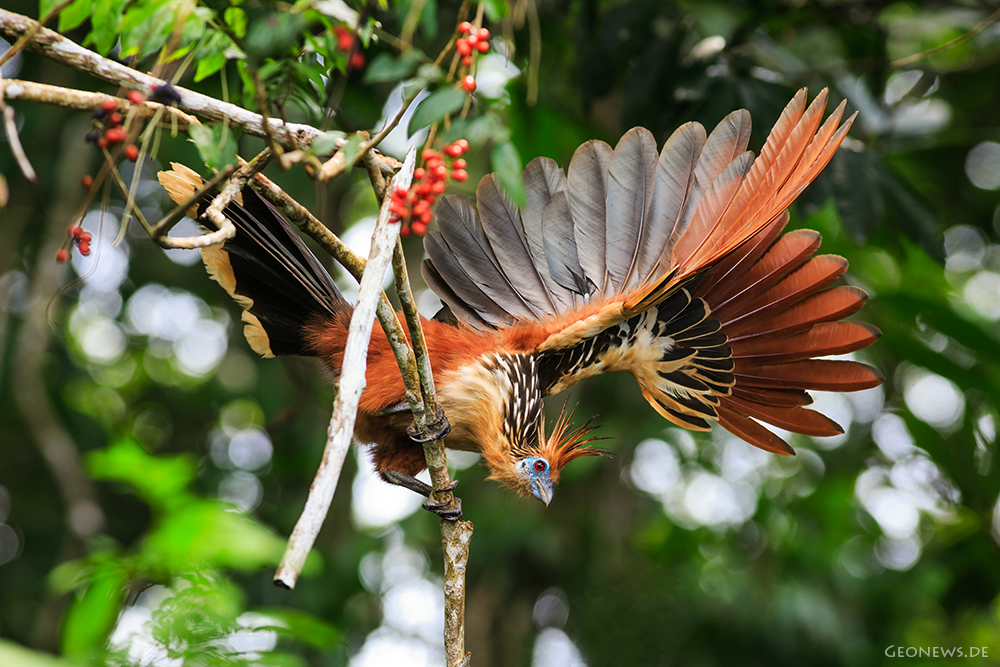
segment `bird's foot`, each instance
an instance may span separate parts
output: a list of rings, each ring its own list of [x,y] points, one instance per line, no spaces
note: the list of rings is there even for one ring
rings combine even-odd
[[[434,489],[429,485],[410,475],[392,470],[381,472],[382,478],[389,483],[403,487],[422,495],[429,499]],[[450,508],[451,502],[430,502],[423,504],[422,508],[437,515],[441,518],[450,521],[456,521],[462,518],[462,506],[461,499],[453,496],[455,506]],[[459,480],[452,480],[449,485],[438,490],[452,492],[459,484]]]
[[[443,438],[450,433],[451,427],[449,422],[444,413],[443,409],[438,404],[437,409],[437,416],[433,422],[429,422],[426,426],[426,436],[417,432],[415,424],[411,424],[407,429],[407,434],[412,441],[417,443],[422,444]]]

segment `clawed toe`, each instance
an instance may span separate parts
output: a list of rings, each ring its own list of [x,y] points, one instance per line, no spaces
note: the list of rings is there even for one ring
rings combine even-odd
[[[422,505],[423,509],[433,513],[443,519],[450,521],[457,521],[462,518],[462,504],[460,498],[454,497],[455,507],[448,507],[451,503],[427,503]],[[450,487],[454,488],[454,482]]]
[[[412,441],[421,444],[443,438],[450,433],[451,427],[441,407],[437,406],[437,418],[426,425],[426,435],[418,433],[415,428],[415,424],[411,424],[407,429],[407,434]]]

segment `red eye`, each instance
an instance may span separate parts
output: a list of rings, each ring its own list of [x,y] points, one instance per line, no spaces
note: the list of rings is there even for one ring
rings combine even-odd
[[[539,472],[543,472],[547,469],[547,465],[544,461],[540,460],[536,460],[533,466],[535,470]]]

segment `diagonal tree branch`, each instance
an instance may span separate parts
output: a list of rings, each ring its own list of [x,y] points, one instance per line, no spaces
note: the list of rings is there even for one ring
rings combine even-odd
[[[327,443],[320,466],[301,515],[289,539],[288,545],[274,578],[276,584],[289,589],[293,588],[329,509],[352,438],[359,400],[366,383],[367,353],[376,309],[382,290],[382,280],[389,265],[399,227],[389,224],[390,213],[387,201],[381,208],[372,241],[372,250],[361,280],[359,294],[351,320],[338,387],[328,431]],[[395,180],[409,183],[415,163],[415,150],[411,150],[400,173]]]
[[[0,34],[11,40],[16,40],[34,31],[26,47],[64,65],[68,66],[115,85],[138,90],[147,93],[169,82],[131,68],[84,48],[53,30],[39,26],[37,20],[0,8]],[[268,118],[240,107],[182,87],[174,87],[181,97],[178,107],[200,119],[227,123],[239,127],[246,133],[260,137],[274,136],[287,149],[304,149],[309,147],[314,139],[323,134],[322,130],[306,124],[285,122],[275,118]],[[399,162],[377,153],[377,161],[384,172],[390,173],[399,168]],[[339,138],[334,144],[337,149],[342,148],[347,141]],[[59,100],[50,100],[59,105]]]

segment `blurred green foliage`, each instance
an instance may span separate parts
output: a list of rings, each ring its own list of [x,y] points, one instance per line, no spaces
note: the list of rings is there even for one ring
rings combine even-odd
[[[887,375],[882,389],[827,404],[848,433],[832,442],[793,438],[800,456],[778,461],[720,434],[692,435],[667,426],[645,403],[631,378],[610,375],[574,390],[579,416],[599,413],[617,460],[580,460],[567,470],[551,508],[509,496],[474,466],[458,471],[466,515],[476,526],[468,575],[467,634],[474,665],[729,665],[875,665],[894,662],[889,647],[981,647],[989,657],[969,664],[993,664],[1000,655],[1000,464],[997,460],[997,398],[1000,394],[1000,245],[998,241],[1000,27],[986,3],[844,0],[803,3],[633,0],[528,3],[482,2],[487,24],[516,70],[493,92],[481,82],[468,114],[439,129],[442,140],[468,138],[470,180],[455,190],[472,196],[478,178],[493,170],[515,198],[521,164],[542,154],[565,164],[577,145],[593,137],[613,142],[631,125],[645,125],[662,141],[681,123],[695,119],[710,127],[738,106],[753,113],[755,149],[797,87],[831,88],[831,98],[861,112],[842,151],[792,209],[792,226],[820,230],[825,250],[851,259],[849,279],[872,294],[862,318],[881,327],[885,337],[861,356]],[[293,593],[273,588],[270,576],[306,495],[322,446],[332,391],[309,362],[252,359],[228,300],[189,254],[157,250],[140,232],[72,264],[76,278],[51,260],[82,197],[78,178],[97,169],[98,155],[81,139],[90,126],[85,113],[17,102],[20,136],[40,177],[26,185],[8,151],[0,149],[0,170],[12,192],[0,222],[8,242],[0,252],[0,662],[19,667],[102,664],[266,665],[433,664],[439,657],[440,547],[436,521],[413,506],[379,523],[366,505],[393,492],[350,461],[304,578]],[[331,131],[325,143],[377,126],[387,99],[427,92],[403,126],[415,131],[465,106],[436,57],[455,30],[458,2],[298,2],[293,9],[271,3],[75,0],[51,23],[80,43],[151,70],[166,45],[165,73],[184,72],[179,84]],[[364,173],[352,173],[319,188],[297,171],[268,173],[345,238],[360,237],[376,206]],[[164,131],[155,145],[158,163],[222,164],[258,153],[264,143],[216,125],[185,138]],[[107,86],[26,52],[3,75],[113,93]],[[119,194],[100,195],[87,228],[108,239],[123,209]],[[154,220],[166,207],[165,195],[152,184],[138,199]],[[345,50],[335,29],[357,16],[357,41]],[[14,1],[8,9],[35,16],[58,4]],[[414,278],[420,243],[407,239]],[[958,43],[922,58],[902,60],[954,40]],[[941,665],[941,658],[914,657],[906,664]],[[408,49],[389,38],[413,35]]]

